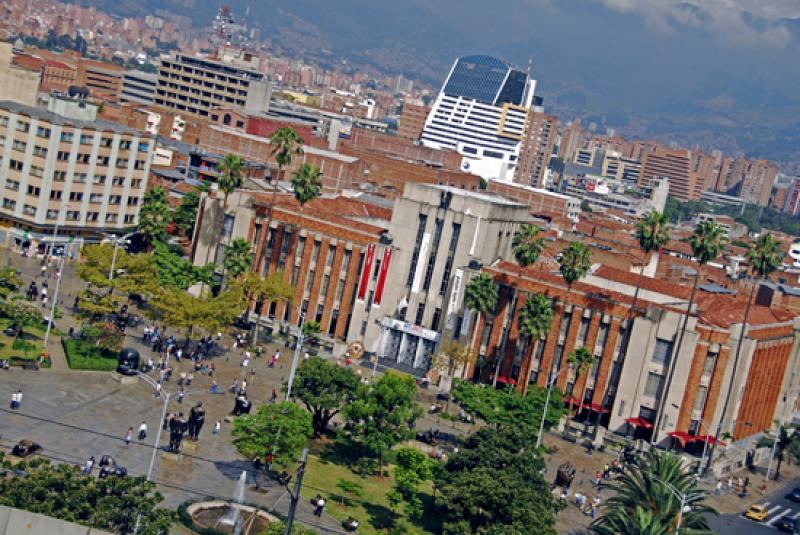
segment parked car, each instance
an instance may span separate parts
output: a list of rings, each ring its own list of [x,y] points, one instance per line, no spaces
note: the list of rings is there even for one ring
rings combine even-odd
[[[776,527],[779,531],[787,533],[796,534],[800,531],[800,523],[796,520],[789,518],[782,518],[776,525]]]
[[[745,517],[749,519],[761,522],[769,515],[768,511],[766,507],[762,505],[752,505],[745,513]]]
[[[786,498],[792,501],[800,503],[800,487],[795,487],[793,490],[786,495]]]

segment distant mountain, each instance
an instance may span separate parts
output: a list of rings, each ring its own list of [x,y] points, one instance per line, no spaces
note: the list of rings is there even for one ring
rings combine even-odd
[[[545,97],[545,107],[563,120],[578,118],[595,123],[600,131],[610,126],[624,135],[665,140],[769,158],[800,168],[800,91],[800,63],[795,59],[800,51],[800,21],[787,21],[787,26],[798,38],[783,48],[767,49],[758,44],[730,44],[691,25],[668,32],[655,32],[637,16],[609,11],[597,0],[436,0],[398,0],[387,2],[368,0],[259,0],[229,0],[229,4],[239,16],[250,6],[250,20],[285,55],[345,69],[353,65],[371,65],[386,73],[403,75],[439,87],[456,56],[474,53],[490,53],[524,67],[533,59],[533,76],[539,80],[538,93]],[[191,16],[198,27],[207,26],[221,4],[210,0],[143,0],[139,3],[104,0],[81,0],[114,13],[141,16],[162,9]]]

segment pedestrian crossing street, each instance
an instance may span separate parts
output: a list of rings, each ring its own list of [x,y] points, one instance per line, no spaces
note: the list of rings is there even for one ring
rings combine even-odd
[[[768,517],[761,523],[764,525],[775,528],[777,523],[782,519],[786,517],[796,520],[800,519],[800,512],[796,512],[792,508],[781,505],[773,505],[769,502],[765,502],[759,505],[761,505],[768,509]]]

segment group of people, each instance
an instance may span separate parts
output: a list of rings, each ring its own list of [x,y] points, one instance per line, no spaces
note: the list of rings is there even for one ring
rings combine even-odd
[[[733,476],[729,476],[725,484],[722,479],[718,480],[715,487],[715,495],[721,495],[723,491],[723,487],[729,492],[736,492],[742,495],[746,495],[750,480],[749,476],[734,478]]]
[[[41,300],[41,306],[43,307],[47,305],[48,299],[48,284],[47,280],[43,280],[42,283],[41,290],[37,285],[35,281],[31,281],[31,282],[26,291],[26,299],[29,301],[34,301],[39,295]]]

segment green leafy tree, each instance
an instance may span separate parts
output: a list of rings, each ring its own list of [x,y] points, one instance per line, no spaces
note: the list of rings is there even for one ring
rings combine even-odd
[[[471,360],[470,352],[468,348],[454,341],[449,341],[442,344],[439,352],[433,357],[432,367],[441,370],[446,374],[447,380],[447,384],[441,385],[442,390],[447,391],[452,387],[452,381],[455,371],[459,367],[465,367]]]
[[[139,213],[139,222],[137,228],[149,250],[157,241],[165,241],[167,237],[166,229],[170,220],[169,215],[169,205],[167,201],[166,194],[161,186],[156,186],[145,193]]]
[[[489,274],[482,272],[470,280],[465,288],[464,304],[466,308],[476,313],[476,319],[473,326],[473,338],[470,345],[471,350],[477,354],[476,342],[482,315],[492,313],[496,310],[499,299],[499,287]],[[467,365],[462,370],[462,378],[466,371]]]
[[[649,254],[654,251],[657,253],[660,249],[667,245],[670,239],[669,232],[670,232],[669,221],[666,215],[656,211],[652,211],[646,214],[644,218],[637,222],[635,229],[635,236],[643,253],[643,263],[639,275],[633,298],[633,303],[631,310],[635,307],[641,287],[643,281],[645,266]]]
[[[591,531],[599,535],[638,535],[642,533],[674,533],[713,534],[708,525],[708,516],[718,514],[714,509],[704,504],[708,493],[698,488],[695,474],[685,471],[681,457],[670,453],[653,450],[644,454],[637,462],[611,483],[602,485],[609,488],[613,494],[604,504],[601,515],[591,526]],[[685,504],[692,508],[681,513],[681,501],[674,491],[685,495]]]
[[[573,284],[582,278],[585,277],[591,267],[591,250],[585,245],[578,242],[571,242],[568,247],[561,251],[560,271],[564,279],[568,286],[568,292],[571,292]]]
[[[530,224],[524,224],[517,230],[512,239],[512,248],[515,259],[520,267],[520,270],[533,264],[538,260],[545,247],[545,241],[543,237],[539,236],[540,230],[537,226]]]
[[[281,403],[261,405],[254,414],[244,414],[234,419],[232,434],[234,438],[234,443],[239,453],[249,459],[264,459],[269,455],[274,455],[274,462],[285,467],[293,465],[313,434],[311,415],[300,407],[290,402]]]
[[[195,284],[200,283],[206,284],[215,288],[218,284],[214,277],[214,266],[210,263],[203,266],[196,266],[191,262],[173,252],[166,243],[157,243],[153,249],[152,258],[155,264],[157,280],[161,286],[185,290]]]
[[[484,428],[470,435],[460,447],[458,453],[453,454],[436,476],[435,483],[438,490],[437,502],[444,520],[442,532],[446,535],[478,534],[485,535],[527,535],[534,532],[538,535],[555,535],[555,505],[548,485],[543,478],[544,462],[535,449],[530,446],[530,438],[524,429],[507,426],[499,429]]]
[[[324,432],[332,418],[341,412],[344,405],[354,398],[359,385],[359,378],[352,369],[329,363],[318,357],[313,357],[306,360],[299,366],[292,390],[292,398],[300,400],[312,416],[312,425],[315,436],[319,436]]]
[[[378,457],[381,473],[385,453],[398,443],[414,437],[414,423],[421,414],[421,409],[415,401],[416,384],[412,376],[402,375],[389,371],[376,382],[369,385],[360,384],[353,400],[344,407],[343,414],[351,440],[355,445],[363,447],[374,457]]]
[[[224,206],[226,209],[229,195],[242,186],[245,163],[244,159],[239,156],[228,153],[222,160],[217,163],[217,168],[220,174],[218,178],[218,184],[220,189],[224,195]]]
[[[124,335],[112,325],[107,322],[97,321],[85,325],[81,327],[81,335],[89,342],[103,349],[111,351],[121,351],[124,341]]]
[[[23,299],[13,299],[1,305],[0,309],[3,315],[9,319],[14,326],[15,324],[18,328],[13,337],[12,347],[17,340],[19,333],[27,327],[41,322],[43,318],[39,308],[33,304],[28,302]]]
[[[248,309],[253,301],[260,303],[259,316],[253,331],[253,344],[257,344],[259,328],[263,317],[270,308],[271,303],[275,302],[284,303],[290,302],[294,295],[294,287],[284,280],[284,276],[283,272],[275,272],[266,276],[265,278],[261,278],[256,272],[249,271],[241,281]]]
[[[197,216],[198,209],[200,201],[200,194],[196,191],[190,191],[184,195],[179,206],[175,209],[173,217],[175,224],[179,231],[189,238],[192,237]]]
[[[111,477],[104,479],[82,476],[78,467],[68,464],[53,465],[43,457],[23,461],[15,466],[16,472],[9,471],[5,477],[0,478],[0,505],[17,508],[103,530],[125,534],[132,533],[138,516],[139,522],[139,533],[145,535],[167,535],[174,520],[174,513],[157,507],[163,498],[157,491],[154,483],[146,481],[144,477]]]
[[[236,279],[251,269],[255,255],[246,239],[235,239],[228,245],[223,264],[225,271],[231,276]]]
[[[172,288],[163,288],[152,297],[151,304],[155,310],[159,312],[164,323],[171,327],[182,331],[189,339],[198,331],[210,334],[222,330],[234,322],[235,318],[241,313],[244,301],[241,291],[238,287],[233,287],[219,293],[216,297],[210,297],[204,296],[196,297],[183,290]]]
[[[584,345],[572,351],[568,357],[568,361],[574,372],[573,385],[577,384],[580,376],[590,368],[594,362],[594,356]],[[570,396],[569,411],[568,415],[572,413],[573,401],[575,397],[574,394]],[[585,386],[583,391],[579,400],[581,403],[585,394]]]
[[[21,278],[17,274],[16,269],[9,267],[0,268],[0,299],[5,299],[10,295],[18,291],[18,289],[22,286],[23,282]]]
[[[525,396],[512,388],[495,388],[456,379],[453,397],[466,412],[479,418],[494,428],[511,427],[525,430],[527,434],[535,439],[544,409],[547,389],[532,385]],[[545,428],[549,429],[558,424],[564,413],[564,408],[561,392],[554,387],[545,420]]]
[[[420,451],[414,448],[401,448],[396,452],[395,484],[390,493],[390,499],[395,507],[404,501],[407,517],[417,520],[422,518],[424,511],[423,503],[419,495],[419,485],[424,481],[431,479],[433,475],[432,464],[428,457]]]
[[[770,448],[771,452],[774,445],[774,457],[777,461],[777,465],[774,474],[776,481],[780,476],[780,470],[783,462],[788,455],[796,460],[800,458],[800,434],[795,426],[790,427],[778,425],[778,433],[777,440],[771,436],[765,434],[757,441],[756,448]]]
[[[356,482],[340,478],[337,480],[336,487],[342,491],[342,496],[340,502],[342,505],[351,504],[351,496],[361,497],[364,493],[364,490],[362,486]]]
[[[773,272],[780,267],[783,254],[780,242],[774,238],[768,233],[764,233],[757,238],[755,242],[751,244],[747,254],[747,258],[750,265],[751,273],[756,279],[766,281]],[[758,285],[754,280],[745,309],[741,329],[733,363],[733,370],[737,371],[750,312]],[[731,375],[724,400],[723,411],[727,411],[731,396],[731,392],[734,388],[736,376],[735,371]],[[712,445],[709,461],[713,459],[716,444],[716,440]],[[712,467],[710,461],[706,468]]]
[[[291,181],[296,199],[300,204],[302,209],[306,203],[320,196],[322,189],[322,174],[320,169],[308,164],[302,164],[298,170],[293,174]]]
[[[728,241],[723,228],[713,221],[706,220],[698,224],[689,240],[693,256],[698,264],[695,275],[689,301],[685,311],[683,320],[677,343],[671,355],[680,355],[685,334],[688,324],[688,320],[692,312],[697,290],[702,272],[702,266],[716,259]],[[651,444],[655,441],[662,419],[667,396],[660,395],[656,416],[656,421],[651,434]],[[669,391],[677,358],[671,358],[668,364],[668,371],[663,392]]]

